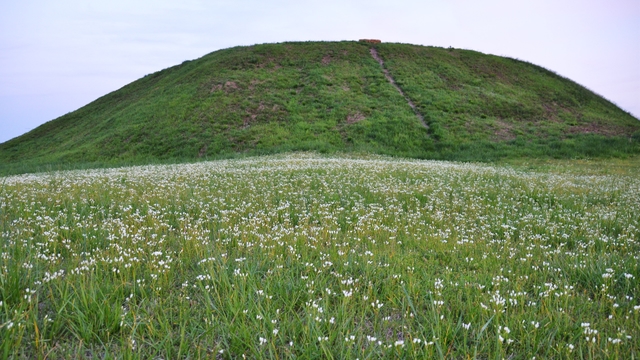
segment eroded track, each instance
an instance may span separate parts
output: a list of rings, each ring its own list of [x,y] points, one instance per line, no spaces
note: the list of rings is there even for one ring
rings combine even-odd
[[[377,52],[375,48],[371,48],[370,52],[373,58],[379,63],[382,68],[385,77],[404,98],[412,109],[416,116],[420,121],[423,126],[428,129],[429,128],[424,119],[424,117],[418,110],[416,106],[397,84],[389,72],[384,66],[384,62]]]

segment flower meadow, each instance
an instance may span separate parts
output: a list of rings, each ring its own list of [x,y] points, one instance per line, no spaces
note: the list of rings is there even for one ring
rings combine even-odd
[[[571,358],[629,359],[640,355],[640,177],[629,175],[588,175],[528,171],[512,167],[371,157],[325,156],[304,153],[187,164],[43,173],[0,178],[0,358],[325,358],[348,359],[395,358]]]

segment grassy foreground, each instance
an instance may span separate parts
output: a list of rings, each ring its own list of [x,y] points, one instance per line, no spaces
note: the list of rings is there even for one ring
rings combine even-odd
[[[192,164],[34,174],[0,178],[0,358],[337,358],[356,359],[388,357],[421,358],[632,358],[640,352],[640,265],[639,260],[640,179],[637,167],[607,175],[581,174],[577,166],[570,172],[525,170],[526,164],[506,167],[370,157],[365,159],[298,154]]]

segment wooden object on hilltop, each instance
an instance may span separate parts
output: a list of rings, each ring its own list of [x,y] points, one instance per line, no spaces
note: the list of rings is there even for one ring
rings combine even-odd
[[[373,44],[376,44],[381,43],[381,40],[377,39],[361,39],[358,41],[363,42],[369,43]]]

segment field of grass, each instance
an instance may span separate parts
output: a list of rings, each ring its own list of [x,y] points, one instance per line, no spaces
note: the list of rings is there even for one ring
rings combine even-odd
[[[640,354],[640,173],[635,165],[618,160],[612,171],[600,171],[610,165],[603,161],[593,168],[575,163],[565,172],[562,163],[516,163],[508,165],[484,165],[396,159],[376,156],[328,156],[302,153],[211,162],[30,174],[0,178],[0,358],[334,358],[338,359],[399,358],[563,359],[590,358],[632,359]]]

